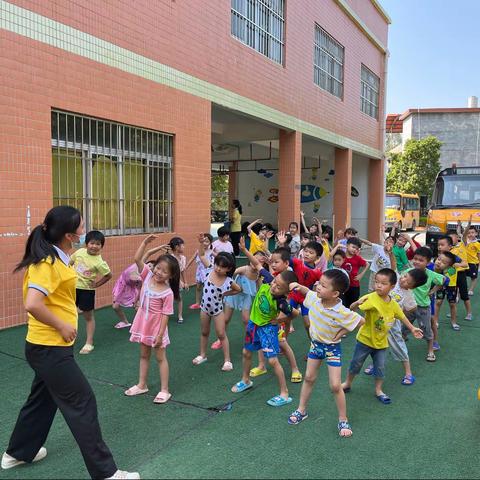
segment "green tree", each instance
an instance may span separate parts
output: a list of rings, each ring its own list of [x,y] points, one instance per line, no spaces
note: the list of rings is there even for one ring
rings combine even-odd
[[[440,160],[440,149],[442,144],[435,136],[429,136],[421,140],[411,139],[406,142],[403,153],[394,153],[390,155],[389,160],[390,164],[386,180],[387,186],[387,191],[425,195],[430,199],[432,195],[436,176],[441,169]]]
[[[215,174],[214,175],[212,171],[211,186],[212,190],[211,205],[211,209],[214,210],[228,211],[229,202],[228,195],[228,189],[229,179],[228,175],[224,174]]]

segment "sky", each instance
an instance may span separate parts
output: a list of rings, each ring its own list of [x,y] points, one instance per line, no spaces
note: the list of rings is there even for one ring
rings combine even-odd
[[[480,98],[480,0],[380,0],[381,4],[387,12],[392,20],[389,30],[388,48],[390,52],[387,83],[387,113],[401,113],[410,108],[466,107],[468,97],[474,95]]]

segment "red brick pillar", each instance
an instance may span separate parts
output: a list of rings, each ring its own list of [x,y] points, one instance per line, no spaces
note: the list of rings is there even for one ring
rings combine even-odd
[[[340,229],[344,229],[350,225],[351,219],[351,198],[352,176],[352,149],[346,149],[336,148],[335,152],[334,199],[334,207],[333,209],[335,217],[334,222],[335,234]]]
[[[368,189],[368,239],[374,242],[380,242],[380,230],[381,226],[384,222],[384,207],[385,185],[385,159],[369,159],[369,166]]]
[[[296,221],[300,226],[300,196],[301,180],[302,158],[302,133],[297,131],[289,132],[280,129],[279,146],[279,178],[278,182],[279,194],[278,217],[278,229],[288,229],[289,222]]]

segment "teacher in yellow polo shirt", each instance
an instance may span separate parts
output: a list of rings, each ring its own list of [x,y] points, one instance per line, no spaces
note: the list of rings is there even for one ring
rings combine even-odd
[[[69,253],[72,249],[72,243],[83,243],[85,227],[80,212],[71,206],[57,206],[48,212],[42,224],[33,229],[27,241],[24,257],[15,270],[25,269],[23,288],[24,305],[28,313],[28,327],[25,350],[26,360],[35,373],[29,397],[20,412],[6,451],[2,456],[1,467],[7,469],[44,459],[48,453],[43,446],[46,440],[57,410],[61,411],[79,446],[90,476],[94,479],[123,478],[140,478],[138,473],[131,473],[118,470],[111,453],[102,438],[98,417],[95,396],[87,380],[74,359],[73,346],[77,333],[77,310],[75,304],[76,272],[69,264]],[[73,477],[79,477],[81,472],[72,472]]]

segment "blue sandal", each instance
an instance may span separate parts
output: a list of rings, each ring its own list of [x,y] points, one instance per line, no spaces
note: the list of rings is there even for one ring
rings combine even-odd
[[[288,420],[288,424],[292,425],[296,425],[300,423],[304,420],[308,418],[308,413],[302,414],[299,410],[295,410],[290,416]]]
[[[376,397],[381,403],[385,404],[389,404],[392,402],[389,396],[385,394],[380,394],[382,395],[376,395]]]
[[[353,433],[350,424],[347,422],[349,421],[339,421],[338,424],[338,431],[340,436],[343,437],[348,437],[352,436]],[[341,435],[341,431],[343,430],[348,430],[350,431],[350,435]]]
[[[402,380],[401,383],[402,385],[409,386],[413,385],[415,382],[415,377],[412,375],[405,375]]]
[[[290,396],[286,399],[278,395],[273,397],[266,402],[269,405],[275,407],[279,407],[288,404],[292,402],[292,398]]]
[[[239,393],[244,391],[252,387],[253,386],[253,382],[251,380],[250,383],[246,383],[242,380],[241,380],[234,385],[231,390],[234,393]],[[236,390],[233,389],[236,388]]]

